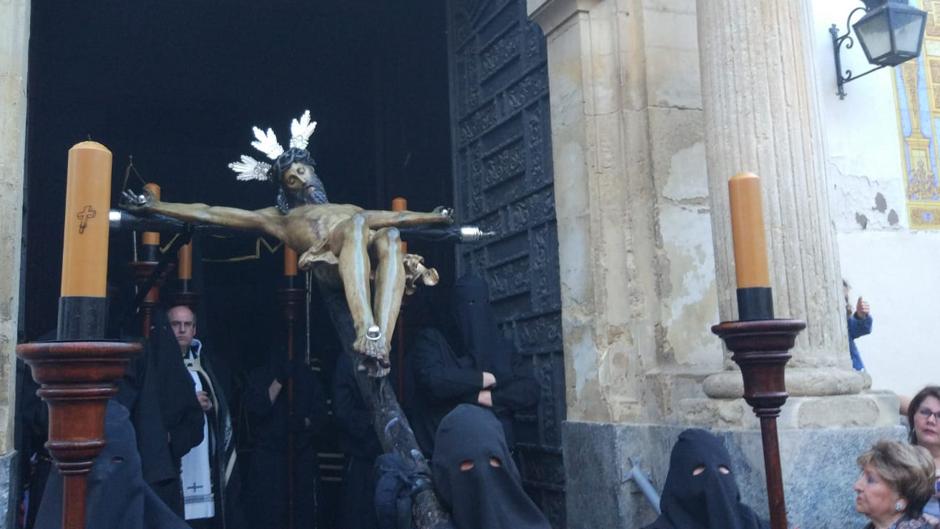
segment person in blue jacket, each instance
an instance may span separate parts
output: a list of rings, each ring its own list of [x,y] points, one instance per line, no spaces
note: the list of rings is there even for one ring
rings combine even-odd
[[[852,361],[853,368],[860,371],[864,371],[865,367],[859,352],[854,339],[870,334],[872,330],[872,325],[873,321],[870,312],[870,305],[861,297],[858,298],[854,308],[849,300],[850,287],[847,281],[843,280],[844,293],[845,297],[850,356]]]

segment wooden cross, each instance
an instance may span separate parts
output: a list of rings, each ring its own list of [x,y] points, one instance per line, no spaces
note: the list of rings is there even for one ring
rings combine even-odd
[[[82,234],[86,228],[88,219],[96,218],[96,210],[90,205],[86,205],[77,215],[80,221],[79,229],[79,233]]]

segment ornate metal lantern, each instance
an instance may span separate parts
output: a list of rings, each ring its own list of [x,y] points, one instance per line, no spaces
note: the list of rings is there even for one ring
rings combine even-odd
[[[835,24],[830,29],[834,49],[839,98],[845,98],[844,84],[887,66],[895,66],[918,56],[922,46],[927,13],[907,4],[907,0],[864,0],[865,6],[857,8],[850,12],[846,24],[846,32],[840,36]],[[842,71],[840,53],[842,44],[847,41],[846,48],[853,48],[855,39],[851,36],[850,24],[853,29],[866,55],[868,62],[877,67],[855,76],[851,70]],[[858,13],[865,13],[858,21],[852,24],[851,19]]]

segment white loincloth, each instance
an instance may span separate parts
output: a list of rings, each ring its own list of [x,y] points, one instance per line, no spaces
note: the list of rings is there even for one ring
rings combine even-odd
[[[189,520],[193,519],[212,518],[215,514],[214,496],[212,490],[208,424],[206,420],[204,424],[204,437],[202,442],[187,453],[182,459],[182,469],[181,474],[185,508],[185,519]],[[191,369],[190,374],[194,381],[196,391],[202,391],[203,387],[199,375]]]

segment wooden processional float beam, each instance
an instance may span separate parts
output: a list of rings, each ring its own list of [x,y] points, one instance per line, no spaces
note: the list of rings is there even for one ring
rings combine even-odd
[[[729,180],[730,205],[737,288],[738,321],[723,322],[712,327],[712,331],[722,339],[733,354],[732,359],[740,367],[744,386],[744,398],[760,420],[771,529],[788,529],[777,429],[777,419],[788,396],[785,385],[785,365],[791,357],[789,351],[794,345],[796,337],[806,326],[805,321],[774,318],[773,301],[768,265],[760,183],[759,177],[750,173],[740,173]]]
[[[34,378],[41,386],[37,393],[48,405],[49,423],[47,448],[63,478],[64,488],[62,523],[63,529],[85,529],[87,477],[95,458],[104,447],[104,420],[107,401],[117,392],[116,383],[123,374],[130,358],[141,351],[140,344],[105,340],[108,311],[106,292],[109,232],[108,218],[111,184],[111,151],[96,142],[85,141],[69,149],[65,214],[62,275],[58,314],[57,341],[21,344],[16,347],[17,355],[30,366]]]

